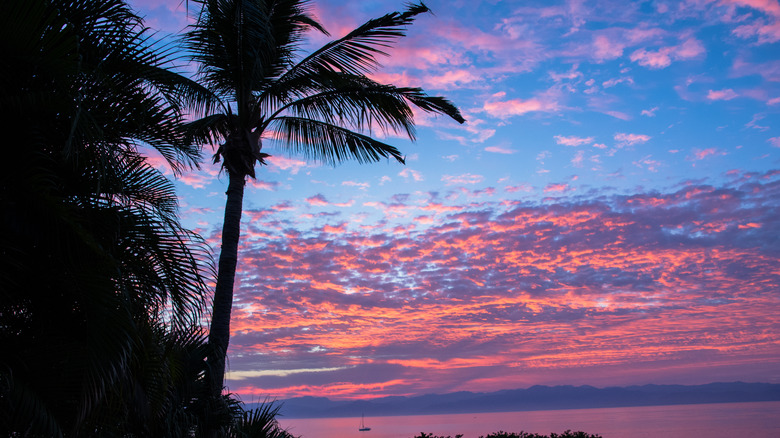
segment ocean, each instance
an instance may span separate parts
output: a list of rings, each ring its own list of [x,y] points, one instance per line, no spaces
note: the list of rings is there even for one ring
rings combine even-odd
[[[372,430],[359,432],[360,418],[280,419],[280,424],[294,435],[304,438],[412,438],[422,432],[443,436],[461,434],[466,438],[477,438],[496,431],[538,433],[543,434],[560,433],[568,429],[601,435],[605,438],[697,438],[731,438],[735,437],[780,438],[780,402],[753,402],[749,403],[730,403],[564,410],[461,414],[373,417],[365,417],[365,423]]]

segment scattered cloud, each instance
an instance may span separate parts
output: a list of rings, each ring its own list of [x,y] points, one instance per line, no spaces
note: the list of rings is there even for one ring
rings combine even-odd
[[[459,175],[443,175],[442,180],[447,186],[454,185],[471,185],[479,183],[483,181],[484,177],[480,175],[476,175],[469,173]]]
[[[566,146],[570,146],[574,147],[593,143],[594,139],[593,137],[586,137],[566,136],[556,135],[554,137],[557,144]]]
[[[521,99],[501,100],[488,101],[483,104],[483,110],[493,117],[504,119],[515,116],[518,116],[533,112],[555,112],[559,110],[559,104],[551,95],[546,95],[525,100]],[[502,92],[499,96],[503,96]]]
[[[609,346],[609,363],[636,378],[659,361],[674,358],[694,370],[733,363],[733,348],[749,343],[759,352],[740,356],[744,366],[766,362],[766,327],[773,322],[773,275],[780,267],[773,245],[765,245],[780,233],[780,224],[772,208],[778,196],[778,174],[734,174],[732,184],[717,187],[693,182],[673,191],[641,191],[628,195],[567,196],[572,189],[567,183],[549,183],[542,192],[556,197],[531,203],[508,199],[493,202],[472,200],[465,204],[441,203],[433,193],[424,198],[402,195],[374,205],[387,217],[402,214],[418,219],[405,226],[371,225],[355,232],[338,216],[304,233],[289,225],[276,231],[265,225],[242,246],[231,342],[231,390],[243,394],[274,393],[286,397],[311,393],[344,397],[378,396],[404,390],[425,392],[440,387],[441,379],[462,381],[461,390],[482,390],[523,385],[519,381],[506,379],[522,365],[528,374],[541,375],[552,367],[565,371],[558,384],[578,382],[604,366],[605,346]],[[356,391],[354,381],[372,382],[381,375],[381,382],[394,381],[391,388]],[[689,357],[678,349],[680,345],[724,351],[707,357]],[[263,218],[250,224],[279,222],[286,213],[261,210],[246,212]],[[438,379],[422,379],[432,386],[420,389],[421,375],[429,376],[434,367]],[[511,193],[534,189],[522,184],[504,189]],[[482,180],[468,173],[450,180]],[[274,359],[257,363],[258,351]],[[322,197],[312,197],[308,202],[328,202]],[[569,353],[576,344],[578,355],[573,359]],[[503,370],[493,377],[484,370]],[[442,215],[434,223],[428,215]]]
[[[690,161],[700,161],[705,159],[709,157],[720,156],[726,155],[726,152],[713,147],[702,149],[694,148],[691,154],[686,158]]]
[[[734,90],[729,88],[730,89],[716,90],[708,90],[707,99],[712,100],[730,100],[735,98],[739,96]]]
[[[651,137],[646,135],[641,134],[621,133],[617,133],[614,135],[614,139],[617,143],[616,146],[620,148],[629,146],[633,146],[637,144],[641,144],[645,143],[651,139]]]
[[[635,62],[651,69],[662,69],[668,67],[673,61],[693,59],[699,57],[705,53],[705,49],[701,42],[693,38],[688,38],[679,45],[664,47],[654,51],[648,51],[644,49],[639,49],[633,52],[630,57],[631,61]]]
[[[593,55],[595,59],[601,61],[615,59],[621,57],[626,46],[623,42],[617,41],[605,35],[596,35],[593,41],[593,46],[595,49]]]
[[[347,181],[343,181],[340,185],[345,186],[356,187],[361,190],[366,190],[370,187],[370,183],[366,182]]]
[[[274,181],[267,181],[249,178],[248,183],[252,188],[269,191],[277,191],[281,185],[281,183]]]
[[[745,126],[749,128],[754,129],[761,131],[765,131],[770,129],[770,127],[768,126],[763,125],[759,124],[759,121],[765,118],[765,114],[755,114],[752,118]]]
[[[413,170],[409,168],[404,168],[398,175],[406,179],[412,178],[414,181],[424,181],[423,175],[419,172],[415,170]]]
[[[631,85],[635,83],[634,82],[633,78],[629,77],[623,77],[619,78],[615,78],[607,80],[602,83],[602,87],[606,89],[606,88],[610,88],[623,83]]]
[[[501,154],[513,154],[517,152],[513,149],[501,146],[489,146],[491,147],[487,147],[483,150],[490,152]]]
[[[325,206],[329,205],[329,204],[325,197],[321,194],[317,194],[306,199],[306,201],[309,205],[314,206]]]
[[[586,153],[582,150],[578,150],[575,154],[571,161],[572,166],[577,167],[579,167],[578,168],[583,166],[584,157],[584,153]]]
[[[266,159],[269,164],[272,168],[283,170],[289,170],[291,174],[295,175],[303,168],[308,166],[307,162],[299,159],[289,158],[284,157],[280,156],[271,156]]]
[[[662,163],[656,160],[652,159],[651,155],[647,155],[637,160],[632,163],[637,167],[641,168],[646,169],[652,172],[658,172],[659,168]]]
[[[641,115],[649,117],[655,117],[656,113],[655,115],[656,111],[660,108],[656,107],[652,107],[654,108],[643,110],[641,111]]]
[[[549,184],[543,189],[544,193],[560,193],[565,192],[570,190],[570,186],[568,184],[558,183],[551,183],[553,184]]]

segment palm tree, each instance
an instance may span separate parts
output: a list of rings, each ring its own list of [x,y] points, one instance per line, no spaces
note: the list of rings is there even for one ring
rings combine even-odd
[[[327,34],[323,26],[310,16],[308,0],[193,0],[202,5],[197,22],[185,36],[185,41],[199,66],[199,80],[219,98],[220,111],[191,123],[196,141],[219,145],[214,157],[229,177],[209,340],[214,350],[209,362],[214,392],[221,392],[230,333],[230,319],[240,231],[244,187],[247,176],[254,178],[256,162],[263,165],[268,154],[261,152],[263,138],[272,137],[291,151],[331,165],[351,158],[364,163],[391,157],[403,164],[403,156],[396,148],[369,136],[372,128],[406,133],[413,140],[415,136],[412,105],[426,112],[444,114],[461,123],[465,121],[456,107],[444,98],[428,96],[420,88],[408,88],[378,83],[365,75],[378,67],[378,57],[399,38],[405,35],[404,29],[418,15],[429,10],[424,4],[410,5],[404,12],[394,12],[369,21],[347,34],[304,56],[300,52],[300,44],[306,31],[314,30]]]
[[[169,53],[150,39],[141,22],[122,0],[6,0],[0,18],[0,54],[5,65],[0,70],[0,105],[5,157],[0,163],[0,430],[2,436],[108,435],[144,421],[164,421],[165,416],[186,405],[170,382],[203,380],[203,356],[195,340],[206,288],[201,274],[208,260],[205,244],[178,223],[177,200],[172,184],[138,152],[141,142],[157,150],[177,172],[197,163],[199,152],[183,136],[182,109],[204,93],[198,85],[170,70]]]

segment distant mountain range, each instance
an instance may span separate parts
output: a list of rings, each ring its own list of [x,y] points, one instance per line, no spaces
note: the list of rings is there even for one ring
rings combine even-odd
[[[282,404],[280,414],[288,418],[354,417],[363,414],[370,416],[418,415],[429,414],[495,412],[642,406],[688,404],[769,401],[780,401],[780,384],[731,382],[689,386],[683,385],[653,385],[599,388],[588,386],[535,386],[525,389],[505,390],[487,393],[460,392],[409,397],[396,396],[354,401],[334,401],[321,397],[302,397],[280,400]]]

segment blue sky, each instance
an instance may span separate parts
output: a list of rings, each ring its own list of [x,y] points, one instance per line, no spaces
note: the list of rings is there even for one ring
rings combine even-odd
[[[425,2],[434,12],[418,19],[373,77],[400,86],[422,86],[429,94],[446,96],[463,111],[467,124],[420,114],[417,142],[377,132],[408,155],[405,167],[393,162],[327,167],[287,153],[283,147],[266,140],[263,150],[273,156],[248,185],[230,357],[229,389],[248,396],[320,395],[345,398],[526,387],[535,384],[582,384],[705,383],[713,381],[780,381],[779,291],[780,72],[780,5],[777,0]],[[217,247],[227,178],[206,164],[177,180],[184,220]],[[335,38],[368,19],[404,7],[396,1],[313,1],[314,13]],[[180,0],[135,0],[131,2],[162,35],[179,32],[189,21]],[[327,40],[312,34],[310,48]]]

